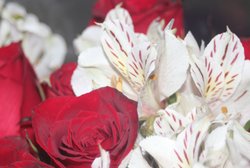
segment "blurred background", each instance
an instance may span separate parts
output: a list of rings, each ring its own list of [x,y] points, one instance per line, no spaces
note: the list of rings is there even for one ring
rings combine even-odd
[[[250,37],[250,0],[183,0],[184,18],[186,31],[191,30],[199,43],[203,39],[206,43],[210,41],[211,37],[217,34],[225,31],[227,26],[240,37]],[[54,32],[61,34],[66,40],[68,47],[68,52],[66,61],[76,61],[77,57],[74,52],[72,42],[82,31],[88,24],[88,22],[91,17],[91,9],[96,0],[6,0],[7,3],[12,1],[17,2],[24,6],[28,12],[36,14],[42,22],[44,22],[50,26]]]
[[[60,34],[65,38],[67,44],[68,50],[67,56],[66,58],[66,62],[72,61],[76,61],[77,57],[74,52],[72,44],[73,40],[79,35],[80,35],[84,28],[88,25],[88,21],[90,20],[91,16],[91,10],[93,3],[94,5],[95,0],[5,0],[6,3],[11,2],[16,2],[20,4],[26,8],[27,12],[32,13],[38,16],[39,20],[45,23],[50,26],[53,32]]]

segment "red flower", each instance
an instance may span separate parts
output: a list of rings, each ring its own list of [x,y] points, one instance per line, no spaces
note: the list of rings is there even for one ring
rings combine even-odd
[[[98,145],[99,143],[104,149],[110,153],[111,163],[111,167],[117,167],[123,159],[133,147],[135,141],[137,136],[138,126],[138,118],[136,109],[137,105],[134,101],[128,99],[121,93],[114,89],[106,87],[94,91],[79,97],[56,97],[48,99],[35,109],[35,114],[33,118],[33,125],[36,137],[38,143],[47,153],[50,156],[57,166],[71,168],[90,167],[95,158],[100,156]]]
[[[181,3],[177,2],[172,2],[168,0],[98,0],[93,9],[93,18],[92,23],[97,22],[103,22],[104,19],[109,10],[113,9],[116,5],[122,2],[125,9],[127,9],[132,17],[134,23],[135,29],[136,32],[140,32],[145,33],[147,32],[148,27],[153,20],[159,17],[159,18],[164,19],[167,24],[173,17],[175,19],[174,26],[174,28],[177,28],[177,35],[183,37],[184,35],[183,15],[183,11]]]
[[[250,60],[250,38],[245,38],[247,39],[242,38],[241,41],[244,48],[245,54],[245,59],[246,59]]]
[[[36,86],[36,76],[31,66],[28,61],[25,57],[21,48],[20,43],[12,43],[11,45],[4,47],[0,48],[0,105],[0,138],[9,135],[18,135],[20,132],[20,125],[22,118],[26,118],[31,116],[31,112],[33,107],[38,104],[41,100]]]
[[[45,93],[46,97],[64,96],[74,96],[74,93],[72,89],[71,82],[71,77],[77,65],[76,63],[67,63],[63,65],[62,66],[62,67],[53,73],[50,77],[51,87],[50,87],[44,83],[43,86]]]
[[[51,168],[51,166],[45,165],[47,164],[41,162],[29,153],[29,146],[27,142],[23,139],[20,137],[16,137],[12,136],[14,137],[9,137],[1,138],[0,141],[1,146],[0,151],[0,167],[3,168],[38,168],[36,167],[43,168]]]

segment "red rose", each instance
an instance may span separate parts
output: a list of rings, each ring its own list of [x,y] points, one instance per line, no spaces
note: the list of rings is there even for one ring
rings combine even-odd
[[[242,38],[241,41],[244,48],[245,54],[245,59],[246,59],[250,60],[250,38],[245,38],[247,39]]]
[[[183,37],[184,35],[183,12],[182,6],[180,2],[172,2],[168,0],[98,0],[93,9],[93,18],[92,23],[97,22],[103,22],[104,19],[109,10],[113,9],[116,5],[122,2],[123,3],[123,7],[128,10],[133,20],[136,32],[140,32],[145,33],[147,32],[148,27],[153,20],[159,17],[159,18],[164,19],[167,24],[173,17],[175,19],[174,26],[174,28],[177,28],[177,35]]]
[[[50,77],[50,80],[51,86],[50,88],[47,84],[43,84],[43,86],[45,93],[46,97],[64,96],[74,96],[74,93],[72,89],[71,82],[71,77],[77,65],[76,63],[67,63],[63,65],[62,66],[62,67],[53,73],[52,74]]]
[[[53,167],[49,166],[42,162],[38,160],[33,156],[29,153],[29,146],[25,139],[20,138],[22,137],[18,137],[12,136],[14,137],[9,137],[1,138],[0,141],[1,146],[0,153],[0,167],[3,168],[39,168],[51,168]]]
[[[123,159],[133,147],[135,141],[137,136],[138,126],[137,106],[136,102],[130,100],[121,93],[114,89],[108,87],[99,89],[78,97],[56,97],[48,99],[36,108],[33,120],[33,125],[37,142],[47,153],[52,159],[58,167],[77,168],[90,167],[94,159],[100,156],[98,144],[104,149],[110,153],[111,167],[117,167]]]
[[[20,123],[23,118],[30,117],[31,115],[32,108],[36,105],[41,101],[38,91],[36,87],[36,76],[30,64],[24,55],[21,47],[20,43],[12,43],[11,45],[4,47],[0,48],[0,105],[0,138],[9,135],[18,135],[20,132]]]

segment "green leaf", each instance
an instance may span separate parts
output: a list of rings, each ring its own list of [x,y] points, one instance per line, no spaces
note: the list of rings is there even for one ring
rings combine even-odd
[[[245,130],[250,131],[250,120],[248,120],[244,127]]]
[[[177,94],[176,93],[172,95],[168,98],[168,101],[167,99],[168,104],[172,104],[176,102],[177,100]]]

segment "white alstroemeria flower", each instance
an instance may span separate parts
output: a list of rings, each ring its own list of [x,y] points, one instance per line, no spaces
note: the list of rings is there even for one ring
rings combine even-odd
[[[61,35],[57,34],[51,34],[49,37],[48,36],[44,42],[44,45],[43,52],[40,58],[38,58],[36,63],[32,65],[34,65],[35,72],[37,73],[39,79],[42,80],[48,80],[48,78],[52,72],[59,68],[63,63],[66,55],[67,49],[66,43],[64,39]]]
[[[25,18],[21,25],[20,23],[19,26],[19,30],[25,33],[24,36],[22,45],[25,53],[34,67],[35,70],[40,80],[45,80],[49,77],[50,73],[57,69],[63,64],[65,56],[66,50],[66,44],[62,36],[57,34],[53,34],[48,26],[43,23],[39,22],[38,18],[34,15],[32,14],[28,14]]]
[[[138,96],[128,83],[119,72],[114,69],[114,68],[107,58],[101,47],[101,42],[100,40],[101,36],[96,36],[91,41],[88,37],[90,32],[96,31],[100,30],[96,27],[92,29],[86,30],[86,34],[84,36],[78,44],[79,44],[78,48],[82,48],[83,50],[80,55],[78,59],[78,66],[74,72],[71,81],[72,87],[75,94],[79,96],[101,87],[110,86],[115,88],[119,90],[124,94],[131,99],[136,100],[138,99]],[[109,20],[110,18],[114,18],[122,20],[126,19],[127,23],[133,23],[127,11],[117,6],[116,8],[110,11],[106,17],[106,20]],[[88,49],[88,45],[83,44],[90,44],[93,46]],[[103,29],[101,29],[101,32],[97,32],[100,34],[104,33]]]
[[[7,3],[6,5],[3,9],[2,14],[1,14],[3,19],[8,21],[12,24],[17,26],[18,23],[24,21],[22,20],[26,17],[27,13],[24,7],[23,7],[17,3],[11,2]]]
[[[92,164],[91,167],[94,168],[109,168],[110,166],[110,157],[109,152],[105,151],[101,146],[100,144],[99,147],[99,148],[101,156],[95,159]]]
[[[45,24],[40,22],[38,18],[35,15],[27,13],[25,9],[20,5],[16,3],[8,3],[4,8],[2,12],[2,18],[0,28],[0,46],[5,46],[13,42],[17,42],[22,40],[22,47],[25,54],[33,66],[35,71],[37,75],[40,80],[47,80],[51,72],[58,68],[63,64],[66,53],[66,44],[62,36],[52,33],[51,29]]]
[[[86,28],[82,33],[82,34],[77,37],[73,42],[73,44],[77,54],[79,54],[83,51],[89,48],[100,46],[101,39],[102,33],[103,32],[101,27],[97,25],[93,25]]]
[[[1,15],[0,36],[1,34],[0,41],[0,46],[4,46],[8,45],[13,42],[17,42],[21,40],[23,37],[23,35],[18,28],[18,24],[22,23],[27,13],[25,9],[20,5],[16,3],[12,2],[10,2],[4,7],[3,7]]]
[[[244,130],[244,129],[238,122],[231,120],[228,124],[224,125],[219,124],[208,136],[204,144],[204,149],[201,154],[200,161],[202,163],[206,166],[208,167],[227,168],[231,168],[235,167],[242,168],[249,167],[250,165],[250,157],[249,153],[250,149],[250,133]]]
[[[154,48],[150,46],[150,42],[145,35],[141,34],[137,34],[133,32],[133,29],[126,24],[117,20],[111,20],[113,21],[108,20],[103,23],[104,29],[104,34],[102,38],[102,45],[105,52],[108,58],[112,64],[128,82],[132,87],[138,96],[146,81],[150,76],[150,75],[154,68],[154,62],[156,58],[156,52]]]
[[[141,115],[148,115],[155,114],[157,110],[162,109],[162,101],[163,101],[174,93],[181,87],[185,80],[188,66],[188,53],[184,43],[179,39],[176,38],[168,27],[156,38],[161,38],[158,44],[152,44],[148,37],[142,34],[135,33],[132,25],[130,19],[123,21],[119,20],[114,17],[110,17],[110,19],[106,19],[103,24],[104,32],[102,39],[102,46],[109,60],[116,69],[130,85],[138,96],[138,110]],[[153,34],[150,36],[153,38]]]
[[[127,11],[119,6],[109,12],[102,26],[102,33],[101,42],[104,52],[96,47],[86,50],[83,44],[84,50],[78,60],[91,59],[84,61],[78,61],[79,66],[75,71],[71,81],[75,95],[81,95],[97,88],[111,85],[117,88],[117,84],[122,84],[119,90],[133,100],[138,100],[139,104],[138,108],[142,115],[146,115],[155,114],[161,107],[162,101],[163,101],[177,91],[185,81],[186,73],[188,66],[188,54],[184,43],[173,35],[168,26],[161,35],[161,47],[156,46],[160,52],[157,66],[155,69],[155,61],[157,56],[157,52],[155,47],[146,35],[135,33],[134,30],[131,17]],[[98,45],[98,36],[94,44]],[[116,81],[112,82],[112,77],[115,77]],[[89,43],[88,37],[84,42]],[[174,56],[178,54],[178,59]],[[96,59],[94,61],[90,58]],[[177,64],[178,68],[175,68]]]
[[[135,168],[139,167],[138,164],[142,167],[150,167],[150,164],[156,164],[160,168],[168,168],[181,167],[185,168],[190,167],[203,167],[199,162],[199,157],[202,143],[207,135],[208,134],[208,130],[210,126],[210,118],[207,116],[200,120],[190,125],[183,131],[178,135],[176,140],[175,140],[160,136],[155,136],[149,137],[144,140],[140,142],[139,146],[132,155],[128,168]]]
[[[150,42],[146,36],[142,34],[138,34],[134,32],[132,25],[127,21],[131,19],[123,20],[119,20],[112,17],[108,17],[103,24],[104,32],[102,38],[102,45],[106,55],[111,63],[116,69],[130,85],[133,89],[138,98],[141,91],[145,84],[146,80],[150,77],[151,73],[154,69],[154,62],[156,58],[156,52],[155,48],[151,46]],[[118,9],[126,11],[121,8]],[[128,14],[127,18],[130,17]]]
[[[191,72],[192,78],[201,95],[205,100],[208,104],[216,116],[221,112],[225,114],[225,116],[236,116],[240,114],[242,115],[241,122],[243,124],[250,119],[248,112],[250,109],[250,104],[246,102],[250,97],[249,91],[250,87],[249,83],[250,79],[247,74],[250,68],[249,61],[244,61],[244,49],[238,37],[234,34],[228,29],[228,31],[219,35],[215,36],[205,49],[203,55],[199,56],[192,54],[190,63],[191,65]]]

